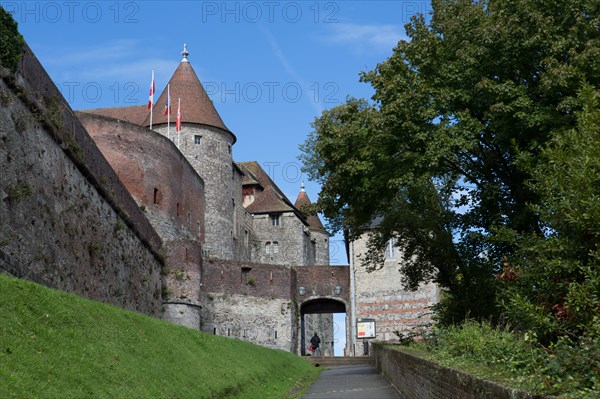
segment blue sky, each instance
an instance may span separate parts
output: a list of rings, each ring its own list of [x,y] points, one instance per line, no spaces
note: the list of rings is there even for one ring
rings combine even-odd
[[[239,138],[233,149],[234,161],[258,161],[293,202],[303,180],[312,201],[317,199],[319,187],[301,174],[298,145],[304,142],[311,129],[310,123],[324,110],[341,104],[347,96],[371,97],[371,87],[358,81],[360,72],[370,70],[390,56],[398,40],[405,38],[404,25],[415,12],[430,12],[429,2],[409,1],[111,1],[0,1],[1,5],[13,14],[25,39],[74,109],[126,106],[147,103],[151,69],[155,69],[157,96],[161,93],[181,59],[182,44],[187,43],[190,61],[226,125]],[[332,263],[347,264],[340,235],[332,238]]]

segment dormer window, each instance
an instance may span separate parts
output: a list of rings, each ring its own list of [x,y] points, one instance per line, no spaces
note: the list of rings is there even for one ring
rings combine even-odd
[[[280,215],[278,214],[273,214],[269,216],[271,220],[272,226],[280,226]]]

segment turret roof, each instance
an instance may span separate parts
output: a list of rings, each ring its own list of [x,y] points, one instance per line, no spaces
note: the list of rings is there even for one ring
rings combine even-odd
[[[305,214],[307,213],[304,208],[308,206],[313,205],[309,198],[307,193],[305,191],[303,187],[298,196],[294,205],[295,207]],[[317,215],[313,215],[309,214],[306,218],[309,225],[309,230],[315,230],[326,231],[320,219]]]
[[[176,119],[178,100],[181,99],[182,123],[193,123],[215,127],[223,130],[233,136],[233,141],[235,144],[236,139],[235,135],[227,128],[214,106],[212,101],[206,93],[190,62],[185,57],[180,63],[170,80],[168,84],[170,87],[171,111],[171,121],[174,125]],[[153,125],[162,124],[167,124],[167,117],[164,113],[167,97],[167,85],[155,103],[153,111]],[[150,125],[150,115],[148,114],[143,123],[145,127]]]

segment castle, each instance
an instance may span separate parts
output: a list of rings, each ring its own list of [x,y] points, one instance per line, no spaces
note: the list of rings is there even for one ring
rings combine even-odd
[[[355,333],[359,319],[376,319],[379,324],[375,339],[394,340],[394,331],[411,329],[429,320],[428,307],[437,301],[437,289],[431,285],[414,293],[401,290],[396,271],[402,256],[388,257],[382,270],[368,275],[360,265],[361,240],[349,244],[351,266],[329,266],[329,236],[318,217],[304,211],[312,203],[302,187],[293,204],[257,162],[234,162],[232,152],[237,139],[222,120],[189,62],[187,50],[168,84],[171,99],[180,98],[185,105],[179,133],[164,112],[167,100],[166,87],[156,102],[151,115],[146,105],[73,112],[29,48],[25,46],[15,75],[0,67],[1,128],[0,133],[0,271],[164,319],[193,328],[303,355],[314,330],[322,337],[324,355],[333,354],[334,329],[331,313],[346,313],[346,354],[360,354],[362,350]]]
[[[167,249],[171,249],[173,243],[187,240],[189,246],[200,252],[203,259],[266,265],[293,266],[329,265],[329,235],[317,216],[305,215],[301,209],[312,204],[303,186],[294,204],[287,198],[258,162],[235,162],[232,157],[236,136],[227,128],[204,89],[188,59],[189,53],[184,45],[182,60],[153,107],[152,116],[147,105],[116,108],[93,109],[78,113],[79,118],[138,204],[142,206]],[[207,313],[195,290],[204,291],[194,284],[185,288],[180,282],[196,272],[183,275],[179,263],[169,261],[167,283],[169,290],[164,313],[166,319],[198,329],[201,322],[204,327],[215,316]],[[186,161],[163,160],[165,165],[158,166],[159,159],[149,159],[153,153],[159,158],[164,155],[153,151],[137,153],[137,149],[147,147],[149,139],[137,127],[150,130],[171,140],[173,144],[162,141],[156,146],[171,149],[174,144]],[[306,315],[306,335],[315,330],[321,334],[324,342],[333,342],[332,315]],[[180,131],[176,132],[175,123],[171,125],[169,112],[165,112],[169,94],[173,104],[173,98],[182,99],[185,106],[180,123]],[[176,187],[172,187],[172,167],[181,167],[190,169]],[[252,266],[242,266],[240,281],[247,285],[256,285],[256,280],[251,274]],[[234,328],[231,321],[226,328],[226,335],[247,338],[248,328]],[[212,323],[205,330],[217,333],[222,323]],[[166,174],[167,181],[156,174]]]

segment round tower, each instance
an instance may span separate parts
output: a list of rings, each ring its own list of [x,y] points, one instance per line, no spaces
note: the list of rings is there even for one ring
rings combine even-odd
[[[330,235],[324,227],[318,215],[309,214],[306,218],[311,235],[311,245],[314,246],[314,265],[329,265],[330,260],[329,257],[329,241]],[[302,182],[301,189],[294,206],[302,212],[306,212],[302,209],[313,204],[305,191],[304,182]]]
[[[189,53],[184,45],[183,57],[178,67],[153,108],[153,130],[171,139],[204,181],[206,206],[205,223],[205,250],[208,256],[224,259],[233,259],[234,253],[233,243],[236,207],[240,207],[241,203],[236,203],[233,193],[234,168],[232,158],[232,147],[237,138],[225,125],[203,87],[188,59]],[[177,128],[178,113],[180,116],[180,132]],[[166,111],[169,96],[170,113]],[[149,116],[145,122],[146,127],[150,125]]]

